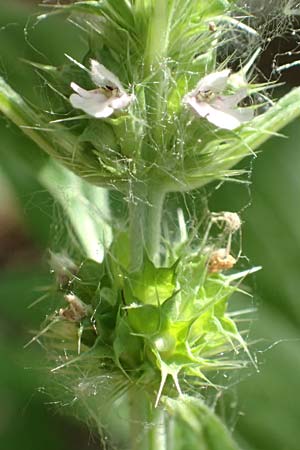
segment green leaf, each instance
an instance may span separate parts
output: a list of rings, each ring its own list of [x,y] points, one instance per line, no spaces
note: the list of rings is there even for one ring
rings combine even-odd
[[[114,238],[111,249],[111,253],[113,256],[111,263],[112,269],[116,271],[116,279],[120,278],[121,272],[128,269],[130,262],[130,255],[129,238],[128,233],[124,232],[120,232],[114,236]]]
[[[202,2],[202,8],[200,5],[199,11],[203,20],[203,18],[211,17],[223,14],[228,10],[229,4],[230,3],[226,0],[210,0],[210,2],[206,2],[205,0],[200,2],[201,4]],[[196,3],[198,2],[193,2]]]
[[[143,267],[139,271],[131,273],[125,281],[125,295],[126,303],[129,304],[136,298],[141,302],[145,304],[157,306],[164,303],[167,299],[171,297],[175,290],[175,267],[167,268],[156,268],[152,262],[147,258],[145,256]]]
[[[133,331],[144,336],[149,337],[159,331],[160,323],[160,311],[158,307],[151,305],[146,305],[133,303],[126,309],[128,313],[128,321]]]
[[[87,257],[99,262],[103,259],[105,249],[109,247],[112,238],[111,229],[108,223],[109,218],[109,214],[107,193],[104,189],[93,186],[83,180],[53,161],[44,166],[39,175],[39,180],[61,204],[75,231],[84,250]]]
[[[115,338],[113,343],[113,347],[115,356],[115,361],[122,371],[129,368],[134,368],[135,371],[141,363],[142,350],[143,346],[143,342],[141,338],[134,335],[133,334],[127,322],[121,314],[119,314],[116,325]]]
[[[88,14],[95,15],[104,15],[110,17],[110,19],[115,21],[121,25],[127,28],[132,24],[132,18],[130,8],[125,0],[103,0],[101,1],[90,0],[86,1],[78,1],[73,3],[69,5],[54,5],[50,6],[51,10],[49,14],[47,14],[40,16],[40,19],[44,19],[47,15],[52,14],[63,13],[63,12]]]

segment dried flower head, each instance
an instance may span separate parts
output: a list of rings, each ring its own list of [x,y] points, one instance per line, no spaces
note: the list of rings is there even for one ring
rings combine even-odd
[[[247,108],[238,107],[238,103],[247,96],[247,89],[243,87],[232,94],[221,95],[226,89],[230,73],[228,68],[223,71],[212,73],[201,79],[195,89],[186,95],[183,100],[185,104],[189,105],[199,116],[204,118],[213,124],[220,128],[232,130],[238,127],[243,123],[253,118],[253,111]]]
[[[50,266],[52,271],[55,275],[57,285],[61,289],[66,289],[71,281],[77,273],[78,269],[76,265],[68,255],[64,252],[59,253],[55,253],[50,251]]]
[[[212,252],[209,258],[208,265],[208,271],[211,273],[215,273],[222,272],[223,270],[227,270],[230,269],[236,264],[236,260],[233,256],[229,254],[227,249],[223,248],[222,248]]]
[[[89,91],[82,88],[74,82],[71,83],[71,87],[75,92],[70,97],[70,101],[73,107],[82,110],[89,115],[98,118],[102,118],[109,117],[116,110],[123,109],[127,107],[133,99],[133,95],[128,95],[124,89],[118,77],[111,72],[101,64],[95,60],[91,60],[91,66],[90,75],[92,80],[99,88]]]
[[[75,322],[79,322],[86,317],[91,313],[91,307],[83,302],[76,296],[73,294],[68,294],[64,296],[65,299],[69,304],[67,308],[61,308],[59,311],[59,316],[69,321]]]
[[[213,213],[211,214],[212,218],[212,222],[216,223],[221,222],[221,223],[225,223],[226,230],[231,233],[234,233],[241,228],[242,223],[240,218],[238,214],[233,212],[226,211],[224,212]]]
[[[233,233],[240,229],[242,224],[241,220],[238,214],[237,213],[229,212],[224,212],[223,214],[223,218],[226,223],[226,227],[229,231]]]

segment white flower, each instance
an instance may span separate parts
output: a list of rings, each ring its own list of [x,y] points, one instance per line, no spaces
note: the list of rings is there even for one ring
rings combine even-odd
[[[195,89],[186,95],[183,100],[185,104],[188,104],[199,115],[218,127],[231,130],[235,129],[243,123],[252,119],[253,117],[253,111],[249,109],[237,107],[238,103],[247,96],[247,92],[246,88],[241,88],[234,93],[234,94],[222,95],[221,94],[226,88],[230,73],[229,68],[222,71],[210,74],[201,79]]]
[[[133,99],[133,95],[128,95],[123,88],[119,79],[101,64],[95,60],[91,60],[91,66],[90,75],[92,80],[99,88],[89,91],[82,88],[72,81],[71,86],[75,92],[70,97],[70,101],[73,107],[82,110],[89,115],[98,118],[104,118],[109,116],[116,110],[126,108]]]

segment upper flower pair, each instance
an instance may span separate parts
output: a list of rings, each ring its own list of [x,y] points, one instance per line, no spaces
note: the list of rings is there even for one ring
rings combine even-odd
[[[238,107],[238,103],[247,96],[247,92],[246,88],[241,88],[233,94],[222,95],[226,88],[230,74],[230,70],[226,69],[223,71],[212,73],[201,79],[195,89],[189,93],[184,97],[183,102],[188,105],[199,115],[218,127],[231,130],[236,128],[245,122],[253,119],[253,110]],[[127,107],[133,99],[134,95],[128,95],[123,88],[119,79],[101,64],[94,60],[91,60],[91,66],[90,75],[92,80],[99,88],[89,91],[85,90],[72,81],[71,86],[75,92],[70,97],[70,101],[73,107],[83,110],[89,115],[98,118],[103,118],[108,117],[116,110],[123,109]]]

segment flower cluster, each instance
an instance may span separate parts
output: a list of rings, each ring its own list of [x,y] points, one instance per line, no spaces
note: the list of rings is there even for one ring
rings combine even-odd
[[[222,71],[209,74],[201,79],[194,90],[188,93],[183,99],[183,103],[189,106],[200,116],[220,128],[232,130],[238,127],[243,123],[252,119],[254,114],[252,109],[238,107],[239,102],[247,96],[247,89],[243,87],[237,90],[235,93],[222,95],[226,89],[228,81],[230,77],[230,70],[226,69]],[[134,94],[128,95],[117,76],[111,72],[104,66],[95,60],[91,60],[91,66],[90,75],[92,80],[98,88],[90,91],[84,89],[73,82],[71,84],[72,89],[76,92],[70,96],[70,101],[73,107],[80,109],[89,115],[96,118],[104,118],[108,117],[118,110],[126,108],[134,99]]]

